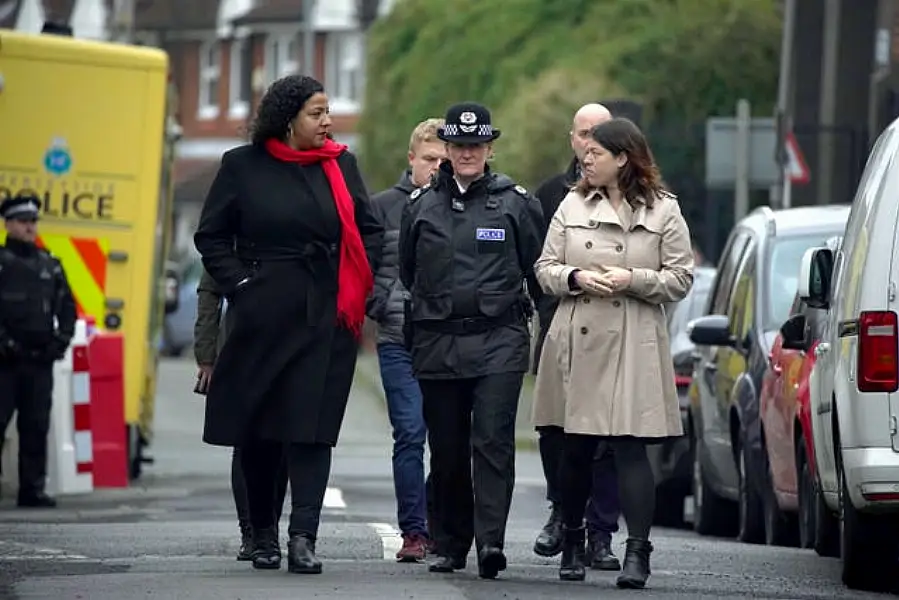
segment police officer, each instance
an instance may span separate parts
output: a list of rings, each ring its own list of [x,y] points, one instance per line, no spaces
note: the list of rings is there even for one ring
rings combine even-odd
[[[463,103],[450,107],[437,137],[446,143],[447,157],[432,182],[411,193],[400,223],[400,279],[411,295],[407,305],[407,341],[423,397],[424,414],[428,431],[437,521],[436,559],[428,569],[433,572],[448,572],[465,568],[473,538],[478,552],[479,576],[491,579],[507,567],[503,547],[515,476],[515,422],[522,379],[529,366],[530,344],[528,321],[532,309],[523,285],[542,249],[543,216],[539,202],[505,175],[492,172],[486,162],[501,131],[493,127],[488,109],[476,103]]]
[[[20,195],[3,201],[0,205],[0,215],[4,219],[7,235],[5,246],[0,246],[0,452],[6,429],[14,413],[18,411],[17,423],[19,436],[19,484],[18,507],[55,507],[56,501],[45,493],[47,446],[53,385],[53,363],[63,357],[74,332],[76,317],[75,303],[61,264],[56,258],[36,246],[37,229],[40,201],[36,196]]]

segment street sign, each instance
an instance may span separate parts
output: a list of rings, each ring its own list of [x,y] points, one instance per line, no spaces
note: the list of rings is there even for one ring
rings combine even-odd
[[[737,177],[737,119],[730,117],[714,117],[707,119],[706,132],[706,186],[715,189],[731,189],[735,186]],[[767,189],[779,182],[778,166],[775,160],[776,141],[777,137],[775,119],[771,118],[751,118],[749,130],[749,171],[748,175],[750,188]]]
[[[788,132],[785,141],[785,149],[787,157],[787,165],[786,172],[791,183],[800,184],[807,184],[810,180],[810,170],[793,132]]]

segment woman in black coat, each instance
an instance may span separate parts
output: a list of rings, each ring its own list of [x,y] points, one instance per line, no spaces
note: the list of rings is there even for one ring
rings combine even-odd
[[[331,139],[328,99],[320,83],[306,76],[289,76],[275,82],[261,100],[252,130],[252,143],[226,152],[205,203],[194,240],[205,267],[229,299],[234,325],[219,355],[207,396],[204,441],[212,445],[241,446],[254,544],[253,567],[279,569],[281,556],[275,519],[275,483],[282,452],[287,451],[293,506],[289,525],[288,568],[295,573],[320,573],[323,567],[314,554],[318,525],[330,469],[332,447],[336,445],[351,386],[367,296],[371,288],[383,231],[371,214],[367,192],[353,155]]]

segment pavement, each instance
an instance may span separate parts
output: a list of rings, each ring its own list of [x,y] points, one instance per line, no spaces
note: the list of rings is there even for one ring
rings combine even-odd
[[[586,582],[560,582],[557,575],[558,559],[544,559],[532,554],[533,539],[547,516],[539,457],[532,450],[518,450],[515,493],[506,546],[510,566],[495,582],[478,579],[473,555],[467,570],[449,575],[430,574],[423,564],[399,565],[392,558],[399,544],[391,470],[391,436],[372,356],[361,361],[333,467],[317,548],[325,566],[321,576],[296,576],[285,571],[260,572],[234,559],[239,536],[230,488],[230,450],[202,444],[203,399],[191,393],[195,371],[188,360],[165,360],[161,366],[156,415],[156,438],[150,454],[156,459],[139,482],[123,490],[98,490],[88,495],[63,497],[56,511],[16,510],[8,495],[0,503],[0,599],[105,600],[155,599],[192,600],[225,600],[321,598],[370,599],[523,600],[562,597],[578,600],[627,595],[614,587],[615,573],[589,572]],[[812,551],[741,544],[732,540],[698,537],[691,531],[658,528],[653,531],[652,577],[642,597],[673,599],[769,598],[786,599],[873,598],[877,595],[847,591],[840,583],[838,560],[820,558]],[[623,555],[624,532],[614,536],[615,553]]]

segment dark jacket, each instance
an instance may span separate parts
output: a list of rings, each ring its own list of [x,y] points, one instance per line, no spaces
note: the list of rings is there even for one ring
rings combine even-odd
[[[227,318],[225,326],[222,326],[222,315],[224,298],[214,280],[204,269],[197,290],[197,316],[194,329],[194,349],[197,365],[214,365],[227,333]]]
[[[407,170],[393,187],[372,196],[372,209],[375,216],[384,228],[384,234],[380,266],[376,272],[374,290],[368,302],[367,315],[378,324],[377,343],[403,343],[404,299],[407,293],[399,279],[399,256],[398,241],[402,212],[409,196],[416,188],[411,179],[411,171]]]
[[[536,190],[535,195],[541,204],[545,220],[545,227],[542,233],[544,238],[554,214],[565,197],[577,181],[579,174],[579,167],[576,159],[573,159],[567,170],[544,181]],[[559,298],[549,294],[542,293],[536,296],[535,301],[539,324],[534,354],[533,367],[533,372],[536,373],[539,365],[540,356],[547,332],[559,302]]]
[[[204,441],[214,445],[237,446],[250,436],[276,441],[336,445],[354,373],[358,342],[349,331],[336,325],[339,252],[341,225],[327,178],[320,164],[304,166],[276,160],[260,147],[248,145],[226,152],[203,207],[194,241],[206,268],[228,300],[228,309],[234,323],[219,354],[207,397]],[[355,217],[373,268],[377,267],[383,229],[371,214],[368,196],[353,154],[345,151],[337,160],[356,205]],[[247,276],[250,282],[236,287]]]
[[[6,246],[0,245],[0,362],[22,360],[40,363],[51,363],[62,358],[74,333],[77,316],[76,303],[60,260],[34,244],[7,237]]]
[[[449,162],[444,162],[433,184],[412,193],[403,214],[400,235],[401,280],[411,294],[411,348],[414,373],[421,379],[458,379],[510,372],[527,372],[530,360],[530,337],[527,325],[530,306],[524,283],[542,249],[543,217],[539,202],[505,175],[489,172],[462,193],[455,182]]]

